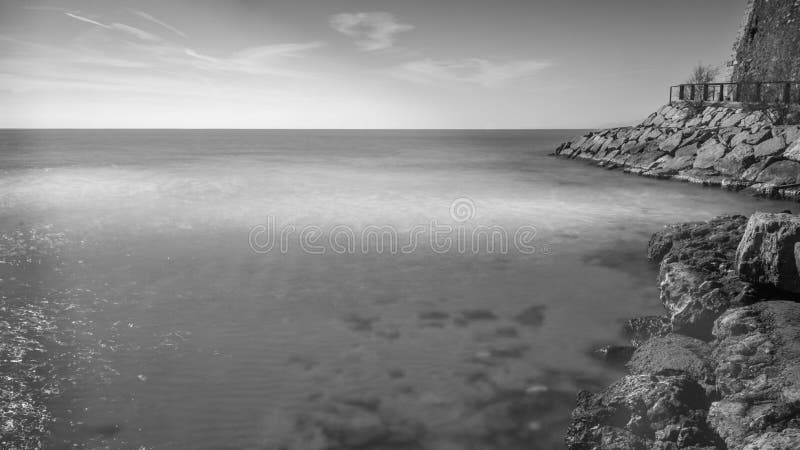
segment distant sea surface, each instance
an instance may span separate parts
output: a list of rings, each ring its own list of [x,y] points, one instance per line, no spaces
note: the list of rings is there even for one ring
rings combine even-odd
[[[4,242],[0,274],[3,299],[53,306],[59,344],[48,352],[43,364],[54,381],[43,397],[55,420],[51,427],[52,447],[177,449],[262,448],[394,448],[471,449],[558,448],[578,389],[598,389],[621,374],[590,357],[592,347],[625,341],[618,335],[625,318],[661,313],[656,286],[657,268],[645,259],[647,239],[667,223],[708,219],[718,214],[791,209],[797,205],[758,199],[714,189],[637,177],[547,156],[557,145],[580,131],[384,131],[0,130],[0,229]],[[463,241],[477,230],[494,230],[497,247]],[[431,225],[446,231],[437,244],[428,239]],[[389,233],[364,239],[364,229]]]

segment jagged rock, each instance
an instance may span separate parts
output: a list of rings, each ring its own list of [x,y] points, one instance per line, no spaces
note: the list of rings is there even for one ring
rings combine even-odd
[[[709,339],[711,325],[717,317],[730,306],[730,298],[719,288],[718,283],[709,282],[706,274],[684,263],[668,263],[662,265],[659,277],[659,285],[661,301],[668,311],[673,331],[704,339]]]
[[[642,449],[659,448],[684,448],[692,446],[713,446],[717,441],[705,421],[708,400],[702,387],[688,376],[682,375],[628,375],[598,394],[583,391],[578,394],[578,399],[565,440],[568,448],[574,450],[594,448]]]
[[[769,213],[757,212],[750,217],[743,237],[737,249],[735,263],[737,272],[740,278],[758,285],[769,285],[790,292],[800,292],[800,216],[781,213]]]
[[[740,449],[758,439],[765,433],[800,428],[800,303],[785,301],[768,301],[729,310],[716,321],[713,330],[716,341],[712,357],[716,366],[715,372],[718,389],[725,398],[712,404],[709,411],[709,422],[714,429],[725,441],[729,449]]]
[[[782,136],[777,136],[779,137],[774,137],[759,144],[754,147],[754,154],[756,158],[762,158],[775,155],[782,152],[786,147],[786,142]]]
[[[713,386],[714,382],[713,375],[713,369],[709,359],[711,352],[711,347],[706,343],[700,340],[679,334],[669,334],[662,337],[656,337],[649,340],[636,349],[627,365],[632,374],[651,374],[684,372],[702,385],[707,386]]]
[[[725,145],[715,141],[708,141],[698,151],[693,166],[694,168],[703,169],[707,169],[712,168],[717,161],[725,155],[726,149]]]

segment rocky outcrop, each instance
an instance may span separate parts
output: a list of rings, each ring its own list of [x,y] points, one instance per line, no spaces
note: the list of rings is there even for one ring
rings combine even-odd
[[[733,309],[725,313],[714,325],[715,347],[713,357],[717,389],[722,397],[719,401],[712,403],[708,415],[709,424],[724,440],[729,448],[741,448],[756,441],[779,439],[775,436],[763,436],[764,434],[794,429],[794,437],[800,429],[800,303],[784,301],[768,301],[745,307]],[[791,448],[800,448],[800,439],[796,439]],[[785,439],[792,433],[784,433],[780,439]]]
[[[628,375],[599,394],[593,394],[583,391],[578,396],[577,406],[572,415],[572,422],[566,438],[567,447],[575,449],[591,448],[614,449],[662,449],[695,447],[714,448],[716,437],[706,424],[705,415],[709,402],[702,387],[694,380],[683,374],[671,375]]]
[[[744,190],[755,195],[800,200],[800,124],[779,125],[787,116],[775,109],[745,111],[740,107],[714,105],[702,108],[688,103],[677,103],[664,106],[637,126],[594,131],[562,144],[555,150],[555,156],[590,161],[607,168],[620,168],[626,172],[652,177],[673,179],[734,190]]]
[[[791,247],[791,267],[794,267],[794,224],[798,216],[758,213],[748,219],[742,216],[722,216],[709,221],[669,226],[652,237],[647,256],[661,265],[659,283],[666,316],[631,319],[624,329],[636,348],[627,364],[630,374],[598,393],[580,392],[565,441],[569,449],[680,449],[684,448],[771,449],[800,449],[800,305],[780,277],[756,276],[752,274],[780,273],[783,247]]]

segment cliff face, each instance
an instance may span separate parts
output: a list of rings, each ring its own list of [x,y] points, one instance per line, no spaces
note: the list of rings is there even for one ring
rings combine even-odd
[[[800,0],[750,0],[734,48],[731,81],[793,81],[800,80],[800,30]]]
[[[561,157],[592,161],[604,167],[619,168],[630,173],[661,178],[669,178],[737,190],[745,190],[757,195],[800,200],[800,125],[778,125],[781,112],[774,110],[760,110],[748,111],[740,107],[724,106],[708,106],[700,109],[694,105],[684,103],[664,106],[637,126],[596,131],[576,138],[558,147],[554,153]]]

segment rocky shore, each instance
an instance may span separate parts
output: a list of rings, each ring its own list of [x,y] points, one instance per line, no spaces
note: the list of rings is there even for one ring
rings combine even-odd
[[[725,104],[702,106],[691,103],[675,103],[662,107],[637,126],[593,131],[560,145],[554,153],[559,157],[590,161],[607,168],[619,168],[626,172],[645,176],[679,180],[738,191],[742,190],[755,195],[800,200],[800,118],[797,111],[790,108],[743,106],[739,104]]]
[[[630,374],[598,393],[579,392],[565,441],[569,449],[648,449],[717,448],[759,450],[800,448],[800,302],[800,216],[784,213],[756,213],[748,219],[742,216],[721,216],[710,221],[669,226],[651,238],[647,257],[660,264],[659,288],[666,315],[631,319],[624,328],[631,341],[632,355],[626,365]]]

